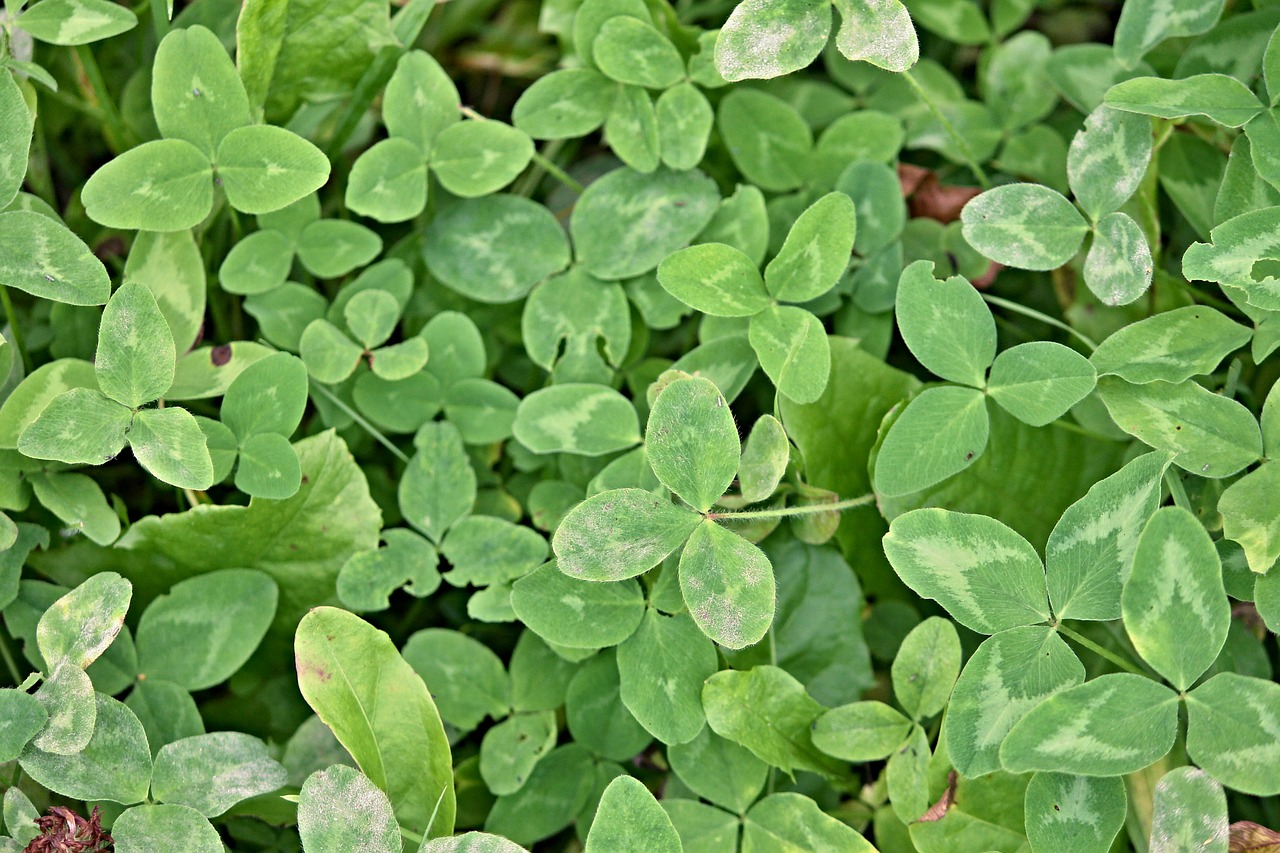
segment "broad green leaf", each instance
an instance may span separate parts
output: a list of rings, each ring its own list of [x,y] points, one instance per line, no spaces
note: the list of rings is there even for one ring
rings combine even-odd
[[[1014,531],[995,519],[938,509],[919,509],[895,517],[883,542],[885,553],[904,582],[923,597],[936,600],[961,624],[979,633],[990,634],[1051,619],[1042,565],[1034,548]]]
[[[700,512],[706,513],[726,491],[737,473],[740,455],[739,438],[732,414],[719,390],[711,381],[699,378],[677,380],[664,388],[653,405],[645,431],[648,460],[660,482]]]
[[[221,141],[230,131],[250,125],[251,118],[247,94],[233,62],[216,35],[202,25],[170,30],[157,47],[151,78],[151,100],[157,125],[165,138],[186,140],[200,149],[211,160]]]
[[[826,332],[820,320],[807,310],[796,306],[772,305],[750,319],[749,341],[762,367],[782,396],[801,404],[814,402],[821,396],[829,378],[831,361],[830,347]]]
[[[73,305],[97,305],[106,302],[110,292],[110,279],[103,264],[80,238],[58,221],[33,211],[11,210],[0,214],[0,275],[8,285],[38,297]]]
[[[1219,224],[1242,214],[1280,204],[1280,191],[1261,177],[1253,160],[1252,148],[1248,135],[1239,135],[1235,141],[1215,200],[1212,223]]]
[[[1225,642],[1231,611],[1223,586],[1221,563],[1213,544],[1201,523],[1189,511],[1175,506],[1158,510],[1148,519],[1134,551],[1132,568],[1124,584],[1121,604],[1126,631],[1141,657],[1180,691],[1185,691],[1215,661]]]
[[[988,393],[995,402],[1020,420],[1033,426],[1043,426],[1059,418],[1094,389],[1098,375],[1088,359],[1068,347],[1048,341],[1033,341],[1012,347],[998,355],[992,365],[988,385]]]
[[[667,757],[676,776],[693,791],[711,802],[741,813],[752,803],[763,789],[768,772],[768,765],[743,746],[714,733],[710,727],[704,726],[693,740],[683,744],[669,745]]]
[[[317,319],[308,324],[301,336],[299,343],[300,355],[308,371],[317,381],[327,384],[336,384],[344,381],[353,373],[364,355],[364,349],[353,342],[336,326],[324,319]]]
[[[593,656],[578,669],[569,684],[566,692],[564,712],[569,733],[575,741],[587,747],[597,754],[614,761],[625,761],[645,749],[651,741],[651,736],[637,721],[623,703],[620,696],[620,680],[614,651],[609,649]]]
[[[592,57],[602,73],[616,82],[655,89],[664,89],[678,83],[684,76],[684,62],[675,46],[650,23],[626,15],[617,15],[604,21],[594,37],[591,48]]]
[[[720,201],[715,182],[699,171],[675,172],[662,167],[649,175],[625,168],[612,171],[591,183],[575,206],[570,228],[578,259],[592,275],[605,280],[614,280],[640,275],[657,267],[667,256],[691,242],[711,220]],[[522,259],[529,249],[522,247]]]
[[[136,594],[149,600],[182,580],[224,568],[253,567],[272,576],[280,587],[280,604],[274,624],[278,631],[290,632],[307,609],[333,598],[335,577],[351,554],[376,547],[380,527],[378,506],[370,499],[367,481],[344,442],[330,431],[300,440],[294,445],[305,479],[296,495],[283,501],[253,500],[248,506],[203,504],[187,512],[141,518],[133,523],[117,547],[127,554],[118,569],[135,584]],[[332,512],[335,505],[344,508],[341,513]],[[234,623],[222,622],[229,630]]]
[[[1057,693],[1032,709],[1015,724],[1000,748],[1000,760],[1009,772],[1048,771],[1088,776],[1113,776],[1140,771],[1164,756],[1170,750],[1177,732],[1179,697],[1166,687],[1146,677],[1127,673],[1116,673],[1101,676]]]
[[[703,633],[722,646],[733,649],[740,649],[760,641],[773,623],[776,590],[773,567],[758,547],[707,518],[690,535],[679,562],[680,588],[691,616]]]
[[[1117,472],[1093,485],[1086,494],[1067,509],[1049,537],[1045,551],[1046,581],[1053,610],[1059,619],[1107,621],[1119,618],[1122,586],[1131,569],[1138,538],[1148,519],[1160,504],[1163,473],[1171,460],[1168,453],[1148,453],[1133,460]]]
[[[132,29],[138,20],[132,11],[108,0],[44,0],[22,14],[16,23],[20,28],[41,41],[62,46],[80,45],[105,39]]]
[[[670,819],[647,788],[639,780],[629,776],[620,776],[612,781],[604,791],[585,843],[584,853],[680,853],[683,849],[680,839]]]
[[[105,800],[126,805],[140,802],[147,797],[151,773],[151,755],[143,728],[134,714],[120,702],[99,693],[96,697],[96,723],[91,740],[82,751],[69,755],[59,755],[28,746],[19,761],[24,772],[39,784],[71,798],[82,800]]]
[[[218,832],[206,818],[195,810],[182,805],[170,804],[146,804],[125,810],[113,823],[111,831],[117,853],[148,853],[155,850],[181,849],[190,853],[219,853],[224,849]]]
[[[719,660],[714,645],[706,638],[686,613],[666,617],[650,607],[645,612],[637,630],[619,646],[616,653],[622,701],[636,718],[654,737],[668,745],[686,743],[694,739],[704,728],[705,717],[701,702],[702,684],[718,670]]]
[[[574,578],[598,581],[617,581],[643,574],[681,546],[703,519],[699,514],[673,504],[667,499],[640,489],[618,489],[592,496],[572,509],[557,527],[552,544],[561,571]]]
[[[386,546],[376,550],[355,554],[343,565],[336,582],[337,593],[345,607],[355,612],[386,610],[389,606],[389,594],[401,588],[418,598],[426,596],[440,586],[437,550],[423,537],[411,530],[400,528],[391,528],[382,530],[381,537]]]
[[[605,141],[623,163],[639,172],[652,173],[660,163],[659,132],[654,102],[646,89],[638,86],[621,85],[604,126]]]
[[[1174,464],[1202,477],[1221,478],[1234,474],[1258,459],[1262,452],[1261,435],[1256,421],[1246,408],[1236,401],[1216,394],[1191,380],[1173,384],[1158,380],[1142,385],[1134,385],[1117,378],[1102,377],[1098,384],[1100,395],[1113,419],[1122,429],[1155,448],[1176,453]]]
[[[432,695],[444,720],[461,731],[469,732],[488,716],[498,720],[509,711],[511,687],[502,662],[492,650],[474,638],[458,632],[444,629],[425,629],[413,633],[402,649],[403,657],[431,687]]]
[[[817,718],[813,726],[812,737],[814,745],[825,753],[845,761],[856,762],[876,761],[886,758],[904,742],[912,726],[912,721],[895,709],[879,701],[860,701],[830,709]]]
[[[440,546],[440,552],[454,567],[443,577],[456,587],[468,584],[482,586],[513,580],[543,564],[548,556],[548,546],[541,534],[529,527],[515,524],[504,519],[483,515],[473,515],[459,521],[451,527]]]
[[[519,400],[517,396],[503,385],[484,379],[466,379],[451,385],[445,397],[445,416],[457,426],[468,444],[490,444],[510,438]],[[376,352],[375,357],[385,355],[386,349]],[[379,364],[375,359],[375,370]]]
[[[687,305],[710,316],[727,317],[750,317],[767,308],[771,302],[763,280],[755,264],[741,250],[722,243],[703,243],[674,252],[661,262],[657,271],[658,281],[666,291]]]
[[[476,497],[476,475],[470,464],[457,428],[449,422],[429,422],[420,429],[414,440],[418,450],[399,481],[398,490],[399,507],[407,522],[418,529],[434,542],[439,542],[448,528],[471,511]]]
[[[166,594],[154,599],[143,613],[136,634],[139,673],[149,679],[160,679],[176,683],[189,690],[203,690],[220,683],[236,672],[250,657],[266,633],[275,614],[278,595],[276,583],[262,571],[226,568],[175,583]]]
[[[34,117],[29,109],[21,91],[12,74],[0,75],[0,209],[4,208],[16,197],[22,186],[27,169],[29,151],[33,137]]]
[[[618,392],[606,386],[581,383],[567,383],[537,390],[523,399],[517,410],[513,428],[516,439],[535,454],[568,453],[586,456],[599,456],[632,446],[640,440],[639,424],[634,405]]]
[[[1184,850],[1199,850],[1208,853],[1227,853],[1229,832],[1227,802],[1223,788],[1208,773],[1193,767],[1178,767],[1161,777],[1154,790],[1152,817],[1151,853],[1173,853]]]
[[[387,635],[350,613],[322,606],[309,612],[299,624],[295,645],[299,684],[304,697],[357,761],[363,772],[391,798],[399,824],[423,834],[450,834],[454,819],[455,806],[449,745],[433,701],[419,676],[402,658]]]
[[[832,14],[829,4],[820,0],[790,0],[780,3],[771,3],[764,0],[747,0],[735,7],[717,38],[714,57],[717,70],[726,81],[733,82],[745,79],[768,79],[782,76],[807,67],[822,51],[827,42],[832,24]]]
[[[565,35],[571,36],[575,51],[587,64],[594,64],[593,45],[598,32],[605,22],[616,16],[622,15],[646,22],[652,21],[650,13],[642,0],[585,0],[573,13],[572,28],[565,26]]]
[[[555,746],[557,734],[556,715],[550,711],[512,715],[489,729],[484,736],[479,753],[479,772],[490,792],[500,796],[514,793],[522,787],[536,764]]]
[[[982,393],[968,388],[945,386],[928,388],[912,399],[890,427],[882,442],[874,467],[873,484],[877,494],[889,496],[906,495],[934,485],[967,468],[986,448],[990,425]]]
[[[1057,192],[1039,184],[1020,183],[1004,185],[982,193],[964,207],[961,214],[964,238],[977,250],[994,261],[1022,269],[1051,270],[1063,265],[1077,253],[1089,228],[1084,219],[1071,203]]]
[[[137,680],[126,700],[126,706],[138,717],[144,728],[153,756],[162,747],[183,738],[204,733],[205,727],[198,708],[189,692],[173,682],[162,679]]]
[[[301,484],[302,473],[295,451],[287,438],[276,433],[258,433],[247,438],[240,446],[235,481],[236,487],[250,496],[276,500],[286,499],[296,493]]]
[[[1151,123],[1146,117],[1100,105],[1089,114],[1082,129],[1073,138],[1068,154],[1067,169],[1072,191],[1087,214],[1096,222],[1104,215],[1120,208],[1138,188],[1149,162],[1153,147]]]
[[[53,603],[41,616],[36,631],[36,637],[40,652],[51,672],[63,661],[81,669],[86,668],[103,654],[122,628],[132,595],[132,585],[115,572],[101,572],[91,576],[77,587]]]
[[[50,667],[50,673],[33,695],[44,705],[49,717],[43,728],[30,742],[32,747],[52,754],[71,755],[83,750],[89,742],[95,728],[96,714],[95,692],[90,677],[72,661],[65,659]]]
[[[1273,797],[1280,792],[1280,743],[1275,736],[1280,727],[1280,687],[1273,682],[1223,671],[1187,694],[1187,750],[1192,760],[1222,784],[1237,791],[1263,797]]]
[[[1224,536],[1239,543],[1244,550],[1250,570],[1259,574],[1267,573],[1280,557],[1280,518],[1267,508],[1280,505],[1280,465],[1265,464],[1229,486],[1221,495],[1218,502],[1218,511],[1222,514]]]
[[[957,2],[950,0],[915,0],[910,7],[913,20],[921,27],[958,44],[980,44],[990,39],[990,32],[984,16],[975,3]],[[993,97],[994,93],[988,92],[988,98]]]
[[[299,260],[307,271],[320,278],[338,278],[370,262],[382,251],[382,241],[378,233],[355,222],[338,219],[321,219],[307,225],[299,236],[297,248]]]
[[[285,207],[323,186],[329,178],[330,165],[324,154],[311,142],[283,128],[267,125],[254,125],[236,129],[227,133],[217,147],[216,170],[229,203],[236,209],[246,213],[268,213]]]
[[[1141,77],[1118,83],[1108,90],[1105,99],[1106,105],[1114,109],[1169,119],[1179,119],[1195,115],[1203,115],[1220,124],[1229,127],[1241,127],[1264,108],[1255,95],[1240,81],[1222,74],[1210,73],[1175,80],[1156,77]]]
[[[764,280],[769,291],[776,299],[791,302],[804,302],[817,298],[831,289],[845,272],[852,253],[856,228],[856,216],[854,204],[848,195],[841,192],[833,192],[824,196],[804,211],[794,222],[781,249],[765,269]]]
[[[446,311],[438,314],[429,321],[420,333],[420,337],[427,341],[430,353],[430,360],[427,370],[439,379],[440,383],[446,388],[459,380],[484,376],[487,365],[487,360],[484,342],[474,320],[467,315],[456,311]]]
[[[511,603],[519,619],[549,643],[574,648],[602,648],[618,644],[630,637],[645,617],[644,597],[638,584],[633,581],[610,583],[592,583],[566,575],[553,560],[516,580],[512,588]]]
[[[526,301],[521,319],[521,332],[525,349],[535,364],[552,371],[560,359],[572,358],[569,353],[586,350],[595,356],[603,338],[603,354],[612,365],[621,364],[631,340],[631,316],[625,292],[619,284],[602,282],[576,265],[534,289]],[[438,354],[433,353],[433,366],[438,360]]]
[[[1166,38],[1198,35],[1211,29],[1218,20],[1224,4],[1221,0],[1198,2],[1194,0],[1138,0],[1128,3],[1122,8],[1114,35],[1115,57],[1126,67],[1134,67],[1144,55]]]
[[[126,406],[107,398],[99,391],[86,388],[73,388],[54,397],[22,431],[16,443],[20,453],[36,459],[54,459],[70,464],[100,465],[111,460],[123,449],[134,414]]]
[[[779,421],[771,415],[766,414],[757,419],[743,447],[738,472],[738,480],[742,498],[748,504],[762,501],[773,494],[785,473],[790,457],[790,444],[787,434]]]
[[[695,169],[703,158],[714,121],[714,112],[706,98],[697,87],[686,81],[667,89],[658,97],[655,107],[661,161],[675,171]]]
[[[357,342],[363,344],[366,350],[371,350],[380,346],[387,341],[395,330],[401,313],[401,307],[398,300],[390,293],[377,289],[370,289],[359,292],[350,298],[344,307],[343,314],[346,326]]]
[[[899,704],[917,721],[937,714],[945,707],[961,668],[961,651],[959,637],[951,621],[938,617],[931,617],[918,625],[904,639],[893,661],[891,673],[895,696]]]
[[[701,802],[667,796],[660,803],[670,817],[680,837],[685,853],[713,853],[717,851],[737,849],[740,822],[737,816]]]
[[[711,341],[694,348],[672,365],[671,369],[707,377],[716,384],[731,404],[743,390],[756,371],[758,359],[747,338],[739,334],[731,334]]]
[[[104,394],[125,406],[135,409],[163,395],[172,384],[175,372],[176,352],[172,334],[154,296],[146,286],[135,282],[122,284],[103,311],[95,360],[95,371],[98,384]]]
[[[428,52],[414,49],[405,53],[398,61],[396,69],[387,84],[383,100],[383,120],[391,137],[403,139],[413,144],[424,158],[430,155],[436,135],[461,119],[459,95],[448,74]]]
[[[745,853],[790,853],[802,850],[826,853],[830,851],[847,851],[851,853],[875,853],[875,848],[852,828],[842,821],[825,812],[808,796],[792,792],[783,792],[770,795],[754,805],[743,818],[743,833],[741,850]]]
[[[81,196],[87,215],[94,221],[108,228],[157,231],[186,230],[199,224],[208,216],[213,204],[213,171],[208,157],[195,146],[185,140],[169,139],[147,142],[125,152],[97,170],[83,186]]]
[[[206,304],[206,287],[205,264],[195,239],[190,231],[182,232],[142,232],[135,238],[125,265],[124,280],[140,281],[150,289],[169,326],[179,353],[187,353],[199,337],[203,327]]]
[[[1215,200],[1227,162],[1226,152],[1191,134],[1176,134],[1168,138],[1158,152],[1158,184],[1173,201],[1177,210],[1184,216],[1200,239],[1207,240],[1214,222],[1212,217]]]
[[[536,139],[563,139],[583,136],[600,127],[608,116],[617,88],[615,83],[593,69],[587,68],[557,69],[539,78],[521,94],[512,111],[513,125]]]
[[[718,105],[717,124],[735,166],[749,182],[766,191],[786,191],[800,187],[813,143],[811,130],[795,107],[778,97],[756,89],[734,87]]]
[[[119,517],[110,505],[97,482],[85,474],[68,472],[52,473],[29,475],[34,492],[40,503],[68,526],[83,533],[90,541],[103,546],[113,544],[120,534],[121,524]]]
[[[40,701],[30,694],[11,688],[0,689],[0,757],[7,761],[15,761],[27,744],[40,730],[46,722],[48,715]]]
[[[914,725],[905,742],[889,756],[885,773],[888,793],[893,810],[900,820],[907,823],[918,821],[929,807],[929,796],[927,775],[931,757],[929,738],[920,726]]]
[[[219,418],[241,439],[261,433],[275,433],[287,438],[296,430],[305,409],[308,389],[305,368],[299,359],[287,353],[274,353],[246,367],[232,383],[223,398]]]
[[[570,743],[556,749],[538,764],[523,788],[515,794],[499,798],[485,819],[485,829],[527,845],[554,834],[570,824],[587,803],[592,793],[594,762],[590,751],[579,744]]]
[[[976,387],[984,386],[986,372],[996,354],[996,331],[994,317],[975,288],[962,277],[956,276],[940,281],[933,277],[933,262],[917,261],[904,270],[898,283],[895,310],[898,326],[904,342],[924,367],[942,378]]]
[[[1040,32],[1027,31],[1016,34],[991,52],[983,80],[984,100],[1008,132],[1034,125],[1052,113],[1060,97],[1048,83],[1045,69],[1052,52],[1050,40]],[[958,7],[967,10],[978,24],[970,29],[979,42],[989,40],[990,34],[976,4],[944,3],[938,5],[949,13]],[[917,12],[917,20],[926,25]]]
[[[1249,301],[1259,307],[1280,308],[1280,279],[1271,275],[1254,275],[1254,268],[1258,261],[1280,259],[1280,242],[1274,237],[1280,224],[1280,207],[1269,207],[1242,214],[1213,228],[1210,237],[1212,243],[1193,243],[1183,255],[1183,274],[1190,280],[1215,281],[1240,287]]]
[[[1025,808],[1027,836],[1033,851],[1058,851],[1062,853],[1090,853],[1108,849],[1124,824],[1127,807],[1127,796],[1123,780],[1117,777],[1093,777],[1045,772],[1034,774],[1027,786]]]
[[[864,3],[853,0],[838,0],[834,3],[842,21],[835,42],[840,53],[849,60],[862,61],[895,73],[905,72],[917,63],[919,56],[919,46],[914,27],[906,7],[897,0],[870,0]]]
[[[128,436],[130,446],[138,463],[159,480],[179,488],[197,490],[208,489],[214,482],[213,465],[204,434],[193,416],[186,409],[172,407],[161,409],[148,409],[140,411],[135,415]]]
[[[518,196],[502,194],[461,201],[445,209],[432,221],[423,244],[423,253],[430,272],[449,287],[467,297],[488,303],[512,302],[526,295],[535,284],[564,269],[570,262],[569,244],[563,229],[552,213],[540,204]]]
[[[470,121],[452,125],[437,135],[429,163],[432,171],[446,190],[457,196],[474,197],[495,192],[514,180],[527,166],[534,152],[533,143],[527,133],[497,121]]]
[[[1115,306],[1133,302],[1146,292],[1151,284],[1154,265],[1149,244],[1138,223],[1125,213],[1116,212],[1105,215],[1095,226],[1094,239],[1085,261],[1084,270],[1085,283],[1093,294],[1106,305]]]
[[[240,732],[222,731],[185,738],[162,747],[156,755],[151,781],[153,798],[159,801],[189,806],[209,818],[217,817],[240,801],[276,790],[286,784],[286,769],[269,755],[266,744],[258,738]]]
[[[302,842],[311,853],[346,853],[353,850],[366,850],[370,853],[400,853],[402,846],[401,835],[391,803],[385,794],[367,777],[356,769],[343,765],[334,765],[308,776],[298,795],[298,830]]]
[[[1144,384],[1159,380],[1176,383],[1195,375],[1211,373],[1227,355],[1247,344],[1251,336],[1250,330],[1208,306],[1197,305],[1178,308],[1156,314],[1119,329],[1100,344],[1089,358],[1099,374],[1112,374],[1134,384]]]
[[[352,166],[345,193],[345,204],[350,210],[385,223],[400,222],[416,217],[424,209],[428,193],[427,172],[420,149],[404,138],[394,137],[377,142],[363,153]]]
[[[825,755],[814,746],[811,736],[812,723],[823,713],[823,707],[805,692],[803,686],[783,670],[773,666],[758,666],[746,672],[731,670],[720,671],[707,680],[701,693],[710,728],[718,735],[745,747],[766,763],[789,774],[798,768],[831,777],[840,775],[841,763]]]
[[[894,169],[882,163],[860,161],[852,163],[841,171],[835,183],[835,188],[853,198],[856,206],[857,230],[854,246],[858,252],[868,258],[891,246],[902,232],[907,216],[906,202],[902,197],[901,183]],[[896,277],[901,269],[900,261],[890,273]]]
[[[500,836],[475,831],[471,831],[458,836],[425,840],[417,853],[525,853],[525,849]],[[333,850],[348,849],[344,847]],[[320,853],[327,853],[323,849]]]

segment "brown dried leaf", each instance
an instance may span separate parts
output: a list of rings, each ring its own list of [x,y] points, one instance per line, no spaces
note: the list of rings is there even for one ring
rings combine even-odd
[[[1249,821],[1240,821],[1229,825],[1229,853],[1280,853],[1280,832],[1271,829]]]

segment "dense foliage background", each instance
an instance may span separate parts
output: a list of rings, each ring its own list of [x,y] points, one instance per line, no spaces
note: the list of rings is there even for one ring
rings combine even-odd
[[[0,33],[0,609],[1,851],[706,851],[1055,851],[1268,851],[1280,844],[1280,690],[1276,683],[1280,537],[1280,360],[1280,5],[1196,0],[1084,3],[1026,0],[449,0],[5,1]]]

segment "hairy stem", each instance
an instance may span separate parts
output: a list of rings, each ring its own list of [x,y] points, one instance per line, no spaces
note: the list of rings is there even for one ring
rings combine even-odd
[[[841,511],[869,504],[875,500],[874,492],[862,496],[831,503],[825,503],[764,510],[707,512],[706,517],[712,520],[736,521],[745,519],[768,518],[776,518],[814,514],[824,512]]]

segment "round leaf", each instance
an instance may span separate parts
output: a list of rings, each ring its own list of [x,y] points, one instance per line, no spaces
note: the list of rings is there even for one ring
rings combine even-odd
[[[629,776],[620,776],[612,781],[603,793],[586,840],[585,853],[612,853],[616,851],[629,851],[651,853],[680,853],[683,849],[680,838],[666,813],[645,786],[638,780]]]
[[[1128,214],[1116,212],[1107,215],[1097,223],[1093,243],[1086,258],[1084,269],[1085,282],[1091,292],[1107,305],[1113,306],[1127,304],[1134,301],[1147,291],[1151,283],[1154,265],[1147,239],[1140,226]]]
[[[314,275],[321,278],[338,278],[373,260],[382,251],[382,239],[376,232],[352,221],[335,219],[321,219],[311,223],[303,229],[298,241],[298,257],[303,266]]]
[[[675,46],[651,24],[634,17],[618,15],[605,20],[592,41],[592,53],[595,63],[606,76],[620,83],[656,89],[664,89],[678,83],[684,76],[684,62]]]
[[[326,770],[314,772],[301,787],[298,803],[298,826],[301,839],[307,850],[316,853],[343,853],[358,849],[376,853],[399,853],[402,847],[401,835],[391,804],[386,795],[358,770],[344,765],[333,765]]]
[[[418,149],[420,158],[424,158],[431,150],[435,137],[444,129],[460,120],[460,100],[457,90],[448,74],[430,53],[420,50],[411,50],[402,55],[386,87],[382,107],[383,120],[391,137],[405,139]]]
[[[961,214],[964,238],[983,255],[999,263],[1027,270],[1051,270],[1063,265],[1076,254],[1088,229],[1086,222],[1073,205],[1057,192],[1041,185],[1022,183],[1006,185],[984,192],[965,205]]]
[[[827,42],[832,23],[830,4],[824,0],[788,0],[780,3],[767,0],[747,0],[735,7],[717,38],[714,57],[717,70],[726,81],[733,82],[744,79],[768,79],[782,76],[807,67],[821,52]]]
[[[905,409],[890,424],[881,444],[874,468],[873,483],[876,493],[889,496],[906,495],[934,485],[969,467],[985,450],[990,428],[990,423],[982,393],[972,389],[949,386],[928,388],[911,400]]]
[[[1068,347],[1048,341],[1033,341],[1007,349],[998,356],[992,366],[988,384],[988,392],[993,400],[1020,420],[1033,426],[1044,426],[1059,418],[1094,389],[1096,382],[1096,371],[1088,359]]]
[[[206,818],[198,812],[184,805],[142,805],[127,810],[117,818],[111,828],[115,851],[119,853],[149,853],[156,850],[182,850],[188,853],[220,853],[224,849],[218,832]]]
[[[683,82],[664,91],[658,98],[656,104],[656,116],[659,147],[662,162],[674,170],[689,170],[694,168],[702,161],[714,120],[714,113],[708,101],[698,88],[688,82]]]
[[[738,249],[721,243],[704,243],[677,251],[662,261],[657,270],[658,281],[666,291],[694,309],[712,316],[729,317],[749,317],[768,307],[770,301],[761,276],[754,263]]]
[[[718,105],[718,127],[735,165],[748,181],[765,191],[785,191],[800,187],[812,148],[812,132],[797,108],[781,98],[756,89],[733,88]]]
[[[385,223],[400,222],[416,217],[424,209],[428,192],[426,167],[422,158],[422,152],[411,142],[402,138],[393,137],[378,142],[362,153],[352,166],[347,185],[345,203],[350,210]]]
[[[960,671],[961,653],[959,637],[952,623],[940,617],[931,617],[915,627],[903,641],[893,661],[891,671],[895,697],[903,708],[917,721],[937,714],[945,707]]]
[[[230,204],[242,212],[258,214],[281,209],[322,187],[329,178],[330,165],[324,154],[309,141],[283,128],[267,125],[254,125],[231,130],[218,145],[216,154],[217,174]]]
[[[260,433],[275,433],[285,437],[291,436],[301,420],[308,398],[307,374],[304,365],[298,358],[286,353],[273,353],[251,364],[242,371],[231,384],[223,398],[219,417],[241,440]]]
[[[587,456],[599,456],[632,446],[640,440],[638,417],[632,403],[616,391],[605,386],[581,383],[567,383],[538,390],[524,398],[517,409],[513,429],[516,440],[535,453],[569,453]]]
[[[495,192],[510,183],[527,167],[534,152],[534,146],[528,134],[499,121],[469,121],[452,125],[437,135],[430,159],[430,167],[441,184],[452,194],[463,197],[476,197]]]
[[[516,580],[512,588],[511,604],[520,620],[549,643],[572,648],[605,648],[622,642],[632,635],[645,616],[644,598],[638,583],[629,580],[613,583],[590,583],[567,575],[552,561]]]
[[[128,435],[129,444],[139,464],[159,480],[182,489],[205,490],[214,484],[213,466],[204,434],[193,416],[184,409],[173,407],[162,409],[148,409],[136,413]]]
[[[309,372],[316,380],[328,384],[335,384],[346,380],[355,370],[364,353],[363,348],[353,342],[338,328],[323,318],[311,322],[302,333],[299,343],[300,355]]]
[[[1193,761],[1224,785],[1240,792],[1262,797],[1273,797],[1280,793],[1280,766],[1274,760],[1275,740],[1271,733],[1275,729],[1276,709],[1280,703],[1280,686],[1272,681],[1249,677],[1230,672],[1221,672],[1187,694],[1187,750]]]
[[[674,381],[662,391],[653,405],[646,429],[646,445],[649,462],[660,482],[700,512],[707,512],[727,490],[737,472],[740,456],[739,438],[732,414],[719,390],[711,381],[699,377]]]
[[[196,226],[208,216],[213,204],[212,167],[207,156],[198,148],[185,140],[170,139],[147,142],[120,155],[96,171],[83,186],[81,198],[89,218],[108,228],[156,231],[184,230]]]

